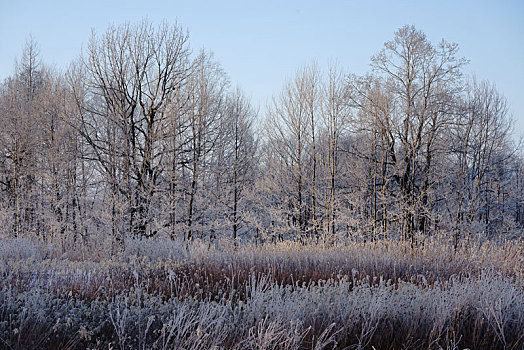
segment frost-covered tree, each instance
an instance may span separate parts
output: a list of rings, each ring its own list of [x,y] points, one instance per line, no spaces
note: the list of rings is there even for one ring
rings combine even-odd
[[[92,35],[87,52],[81,63],[85,81],[82,96],[77,92],[77,100],[81,111],[82,135],[91,147],[94,160],[111,192],[112,212],[116,214],[116,202],[120,202],[127,219],[127,228],[134,236],[152,236],[155,232],[152,222],[155,212],[153,207],[158,191],[159,181],[164,172],[163,168],[165,128],[169,119],[168,109],[187,79],[191,69],[187,34],[178,26],[165,23],[156,28],[146,20],[136,25],[125,25],[111,28],[102,36]]]

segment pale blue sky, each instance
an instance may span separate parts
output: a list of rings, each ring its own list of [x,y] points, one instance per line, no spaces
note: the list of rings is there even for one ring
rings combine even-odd
[[[71,60],[78,56],[90,37],[91,29],[102,34],[109,25],[137,21],[145,17],[154,22],[165,20],[178,23],[189,31],[191,46],[196,50],[203,47],[212,52],[230,76],[232,84],[241,86],[257,105],[261,105],[280,89],[286,78],[291,77],[299,66],[316,60],[323,67],[335,59],[339,65],[354,73],[361,74],[369,70],[369,58],[382,47],[383,43],[391,39],[395,30],[405,24],[413,24],[435,42],[443,38],[459,44],[460,54],[471,61],[466,73],[474,73],[478,78],[493,81],[508,100],[519,133],[524,135],[524,0],[474,1],[422,1],[340,1],[277,1],[273,0],[255,1],[184,1],[132,0],[120,1],[100,0],[84,1],[0,0],[0,81],[11,74],[16,57],[20,57],[25,42],[31,33],[40,46],[43,60],[58,68],[65,68]]]

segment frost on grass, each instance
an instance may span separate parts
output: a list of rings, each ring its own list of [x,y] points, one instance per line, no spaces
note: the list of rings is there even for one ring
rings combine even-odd
[[[232,250],[227,245],[211,247],[197,242],[189,248],[172,243],[156,247],[151,243],[133,248],[121,256],[97,261],[42,258],[36,245],[32,254],[2,254],[0,261],[1,284],[0,297],[0,348],[37,349],[65,348],[162,349],[330,349],[334,348],[377,349],[520,349],[524,344],[524,287],[522,279],[522,247],[485,244],[469,248],[469,254],[451,253],[433,241],[405,255],[402,243],[380,242],[373,246],[354,243],[336,247],[306,247],[289,243],[258,246],[244,245]],[[498,260],[511,253],[513,261]],[[2,248],[15,243],[2,241]]]

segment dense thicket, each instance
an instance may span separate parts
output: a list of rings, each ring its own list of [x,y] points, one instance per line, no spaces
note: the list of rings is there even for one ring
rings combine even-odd
[[[35,42],[29,42],[13,74],[0,85],[0,220],[3,235],[39,237],[66,247],[106,238],[111,240],[114,251],[124,249],[128,237],[216,237],[220,235],[266,239],[329,240],[350,236],[373,240],[383,237],[398,237],[415,245],[419,237],[445,231],[456,243],[473,235],[516,235],[521,230],[522,158],[512,140],[511,123],[506,101],[492,84],[462,75],[467,61],[458,57],[458,46],[444,41],[434,44],[412,26],[401,27],[371,60],[372,71],[359,77],[332,66],[325,71],[315,65],[303,67],[289,80],[268,106],[266,115],[259,116],[240,90],[231,88],[226,73],[208,52],[192,53],[187,34],[178,25],[142,23],[112,27],[103,35],[93,35],[84,54],[64,73],[53,71],[41,62]]]

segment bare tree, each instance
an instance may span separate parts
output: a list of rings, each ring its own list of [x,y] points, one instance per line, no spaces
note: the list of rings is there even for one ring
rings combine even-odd
[[[11,224],[7,226],[15,237],[26,231],[31,231],[36,209],[36,201],[35,195],[38,185],[36,176],[38,164],[38,157],[37,150],[41,141],[41,135],[39,127],[41,106],[39,97],[44,90],[44,78],[37,45],[32,39],[26,43],[21,60],[17,65],[15,76],[9,79],[3,84],[0,97],[0,116],[1,120],[0,137],[0,161],[2,165],[2,175],[0,182],[6,197],[7,206],[6,210],[11,213],[13,219]]]
[[[256,115],[253,109],[241,91],[237,89],[230,97],[228,103],[226,122],[228,126],[225,132],[226,141],[225,168],[223,169],[227,175],[228,191],[231,198],[227,201],[233,204],[228,207],[231,215],[233,239],[237,238],[241,218],[240,207],[244,193],[248,184],[252,183],[254,177],[256,144],[253,129],[253,125]]]
[[[501,96],[493,85],[486,82],[477,82],[473,80],[468,86],[460,113],[452,130],[453,140],[452,154],[453,158],[452,164],[455,176],[454,186],[456,198],[454,202],[456,223],[454,230],[454,242],[455,248],[462,233],[468,234],[475,220],[478,220],[482,201],[484,204],[483,216],[485,225],[489,223],[489,208],[491,200],[487,198],[490,192],[490,173],[504,163],[512,153],[510,143],[511,121],[508,117],[508,113],[506,100]],[[498,192],[500,192],[500,181],[497,180]]]
[[[304,239],[307,231],[311,213],[307,204],[312,198],[308,198],[308,173],[314,174],[308,160],[308,153],[311,149],[312,123],[315,124],[315,101],[311,101],[317,93],[311,90],[317,88],[307,84],[316,81],[316,72],[310,71],[306,68],[298,72],[295,79],[287,83],[278,97],[274,98],[272,106],[269,110],[265,128],[269,148],[273,155],[272,160],[280,163],[282,177],[278,180],[283,188],[283,200],[288,202],[281,207],[286,211],[281,215],[287,215],[291,222],[291,226],[298,227],[299,238]]]
[[[113,195],[113,202],[122,195],[127,200],[128,230],[136,236],[152,236],[155,232],[151,225],[153,213],[151,206],[157,193],[159,180],[164,171],[162,159],[166,155],[161,145],[165,134],[162,129],[168,116],[167,110],[170,102],[175,101],[173,97],[182,88],[190,72],[189,53],[187,42],[187,34],[177,25],[169,26],[165,23],[156,29],[146,20],[135,26],[127,25],[111,28],[99,39],[94,33],[88,47],[88,53],[83,63],[86,76],[85,95],[80,97],[77,92],[77,99],[81,112],[82,134],[92,149],[94,158],[97,162]],[[121,234],[116,239],[123,243]]]
[[[381,78],[387,89],[392,92],[390,106],[392,106],[390,113],[387,132],[394,144],[389,147],[389,158],[394,172],[392,176],[400,191],[403,208],[402,229],[405,238],[414,243],[415,231],[425,232],[427,226],[429,194],[436,180],[433,176],[434,161],[439,151],[439,140],[446,127],[450,125],[454,96],[461,91],[461,67],[467,62],[455,56],[458,49],[457,45],[442,41],[436,48],[431,44],[423,33],[410,26],[404,26],[396,32],[393,40],[386,43],[384,49],[372,58],[372,67]]]
[[[204,193],[210,174],[208,164],[222,139],[222,119],[225,107],[226,89],[228,82],[222,69],[213,59],[211,55],[202,51],[195,60],[195,70],[188,83],[188,97],[191,108],[188,113],[188,130],[187,157],[184,163],[185,169],[189,174],[190,182],[187,191],[188,196],[186,225],[187,232],[186,239],[191,240],[193,236],[195,223],[199,218],[202,227],[204,226],[206,202]],[[197,217],[197,204],[200,204],[200,211]]]
[[[324,167],[327,171],[328,185],[329,190],[325,202],[325,232],[332,236],[336,234],[337,184],[338,172],[338,165],[339,141],[345,130],[349,121],[349,102],[348,91],[345,81],[345,76],[336,66],[331,66],[329,70],[327,82],[324,82],[321,101],[322,128],[324,136],[323,138],[325,143],[323,147],[327,152],[322,158]]]

